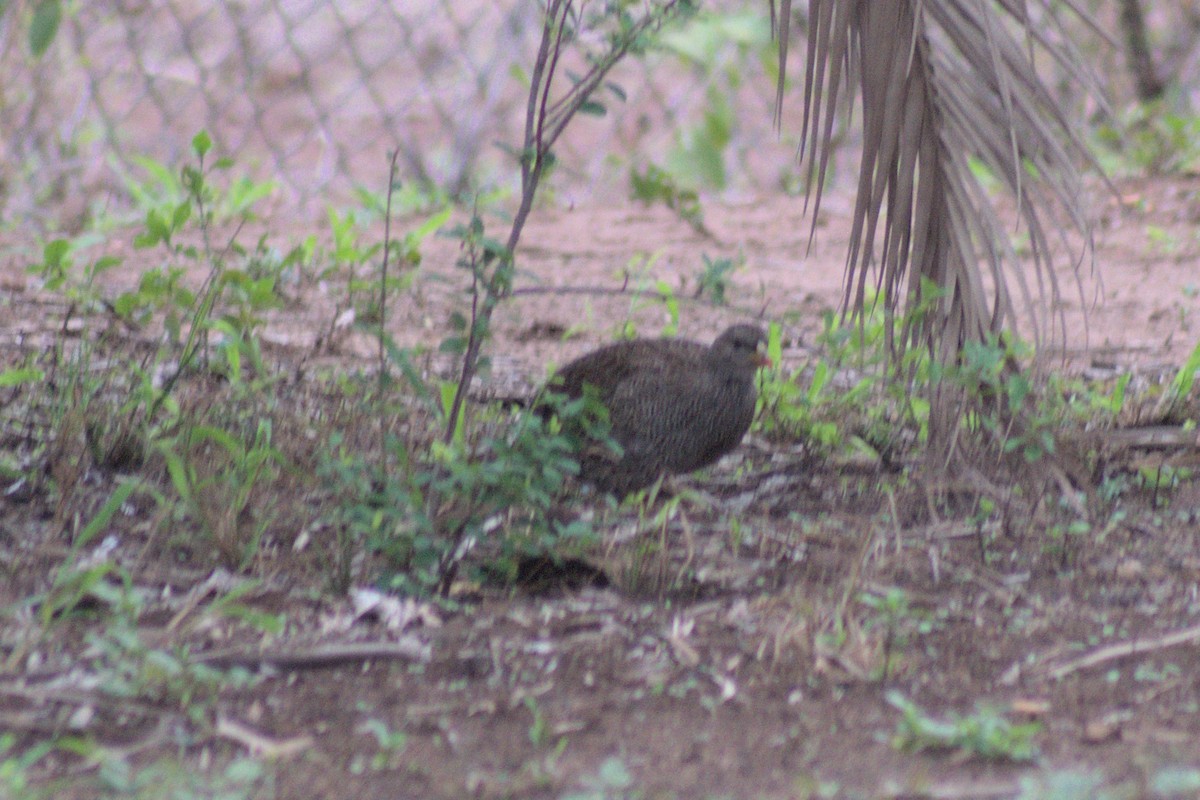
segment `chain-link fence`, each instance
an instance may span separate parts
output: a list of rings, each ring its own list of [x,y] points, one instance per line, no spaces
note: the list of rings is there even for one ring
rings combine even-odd
[[[68,13],[46,55],[35,60],[27,47],[28,10],[17,4],[0,17],[0,160],[0,212],[6,219],[63,220],[121,195],[121,175],[138,174],[137,155],[177,166],[197,130],[208,129],[220,152],[257,177],[278,180],[284,209],[301,212],[350,201],[352,187],[384,188],[388,152],[399,149],[404,178],[456,192],[504,179],[510,165],[498,144],[518,144],[524,115],[524,79],[541,33],[540,5],[533,0],[219,0],[93,0]],[[735,185],[777,178],[795,152],[769,128],[773,88],[765,7],[724,17],[719,35],[678,32],[675,48],[623,65],[614,76],[628,94],[604,119],[580,119],[561,145],[559,184],[587,194],[602,186],[623,191],[631,153],[666,159],[671,151],[686,152],[716,116]]]

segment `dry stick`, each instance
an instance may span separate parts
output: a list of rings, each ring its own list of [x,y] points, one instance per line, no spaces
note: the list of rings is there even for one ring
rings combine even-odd
[[[1050,678],[1058,680],[1074,672],[1096,666],[1128,656],[1148,653],[1200,640],[1200,624],[1173,633],[1167,634],[1155,640],[1143,641],[1136,640],[1103,647],[1089,654],[1049,670],[1047,674]]]
[[[395,148],[390,155],[388,189],[387,187],[385,214],[384,250],[381,268],[379,307],[380,330],[378,338],[379,382],[379,391],[381,397],[386,386],[386,361],[385,354],[387,278],[391,249],[391,211],[396,179],[399,150]]]
[[[535,130],[540,133],[542,121],[538,119],[538,94],[544,84],[547,93],[554,74],[546,75],[552,32],[559,4],[553,2],[547,10],[540,46],[531,77],[531,87],[526,116],[526,129],[521,156],[521,201],[511,227],[506,247],[506,257],[511,259],[527,218],[531,210],[535,191],[541,175],[546,154],[537,147],[538,141],[535,137]],[[473,318],[456,389],[443,438],[444,443],[452,442],[459,414],[477,365],[482,343],[478,322]],[[495,281],[501,271],[498,267],[485,289],[489,294],[494,294],[497,300],[502,299],[501,288]],[[491,316],[489,307],[485,303],[484,322]],[[562,22],[556,44],[561,43]],[[476,273],[473,282],[479,278]]]
[[[402,641],[385,641],[381,642],[361,642],[315,646],[311,648],[276,652],[265,652],[252,649],[230,649],[194,655],[192,661],[219,668],[241,667],[254,668],[268,665],[283,669],[307,669],[326,668],[375,660],[403,660],[424,662],[430,660],[430,652],[427,645]]]
[[[844,587],[843,593],[835,612],[835,621],[839,628],[844,628],[844,614],[852,595],[860,584],[862,572],[876,538],[876,531],[874,527],[867,525],[864,530],[860,547],[852,567],[852,571]]]

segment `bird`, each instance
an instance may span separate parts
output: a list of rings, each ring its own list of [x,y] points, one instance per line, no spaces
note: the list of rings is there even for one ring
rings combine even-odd
[[[642,338],[610,344],[583,355],[559,369],[547,386],[573,400],[584,396],[586,386],[594,387],[595,396],[607,409],[611,436],[622,448],[619,456],[610,448],[591,444],[580,452],[580,478],[604,491],[621,497],[647,487],[664,475],[688,473],[713,463],[738,446],[752,423],[756,402],[755,375],[758,368],[772,363],[765,353],[766,336],[762,330],[751,324],[733,324],[708,345],[688,340]]]

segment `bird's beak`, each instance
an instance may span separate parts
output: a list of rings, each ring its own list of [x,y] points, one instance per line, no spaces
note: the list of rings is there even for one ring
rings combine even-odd
[[[773,366],[773,362],[767,354],[763,350],[759,349],[751,359],[756,367],[768,367]]]

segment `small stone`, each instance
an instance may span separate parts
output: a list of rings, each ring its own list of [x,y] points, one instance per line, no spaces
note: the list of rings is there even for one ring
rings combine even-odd
[[[1133,558],[1126,558],[1119,563],[1116,568],[1116,575],[1119,579],[1128,581],[1136,579],[1142,576],[1145,571],[1145,566],[1140,560]]]

